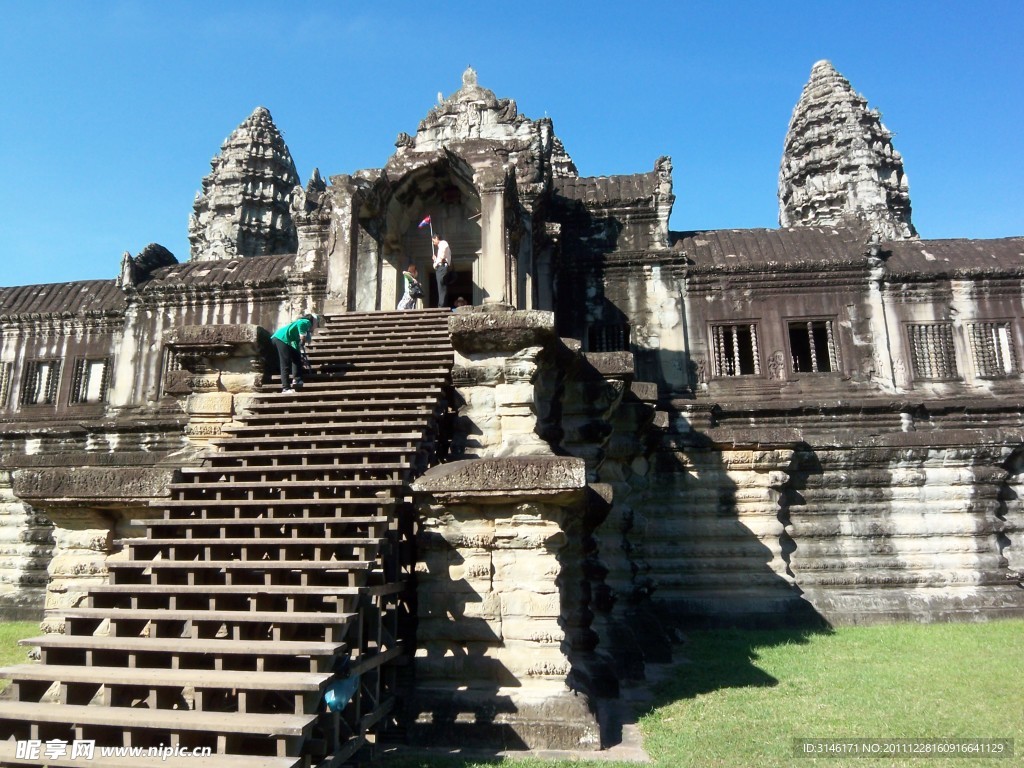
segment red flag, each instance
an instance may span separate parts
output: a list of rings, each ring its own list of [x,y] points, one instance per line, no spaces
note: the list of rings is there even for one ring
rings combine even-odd
[[[430,224],[431,220],[431,219],[430,215],[428,215],[419,223],[418,228],[422,228]]]

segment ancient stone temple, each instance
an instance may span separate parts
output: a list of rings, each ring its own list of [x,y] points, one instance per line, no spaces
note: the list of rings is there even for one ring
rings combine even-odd
[[[926,240],[914,230],[904,165],[879,117],[828,62],[818,62],[798,102],[782,146],[779,229],[672,231],[673,167],[666,156],[634,176],[581,176],[548,118],[533,121],[466,71],[460,88],[436,105],[379,168],[299,181],[289,151],[266,109],[257,109],[226,141],[202,185],[189,226],[192,259],[182,262],[159,244],[123,257],[116,278],[0,289],[0,499],[3,512],[0,606],[7,617],[42,617],[41,664],[13,667],[14,700],[0,704],[2,739],[96,739],[103,744],[173,744],[278,766],[341,765],[388,726],[415,743],[597,748],[615,738],[597,717],[625,686],[643,685],[647,664],[670,661],[678,634],[693,626],[967,620],[1024,615],[1022,544],[1024,239]],[[282,394],[268,334],[306,311],[324,316],[310,346],[311,371],[298,394]],[[469,306],[439,308],[430,268],[432,231],[451,243],[454,280],[447,295]],[[424,276],[426,309],[395,312],[410,263]]]
[[[234,257],[294,253],[297,245],[295,227],[291,219],[289,202],[298,177],[291,155],[268,110],[260,106],[225,140],[220,152],[211,162],[211,173],[203,179],[201,192],[197,195],[189,225],[192,260],[216,260]]]
[[[868,109],[866,100],[852,89],[848,81],[827,61],[818,61],[793,113],[786,139],[779,180],[780,226],[866,224],[880,240],[899,240],[915,237],[907,182],[901,155],[892,145],[892,133],[882,125],[878,111]]]

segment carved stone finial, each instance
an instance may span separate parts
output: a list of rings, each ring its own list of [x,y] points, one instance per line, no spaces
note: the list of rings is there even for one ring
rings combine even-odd
[[[177,264],[177,259],[168,249],[156,243],[150,243],[138,254],[134,257],[126,250],[122,257],[119,275],[116,281],[117,286],[126,291],[130,290],[150,279],[153,272],[158,269]]]
[[[131,255],[129,251],[125,251],[122,257],[119,275],[116,281],[117,286],[123,290],[129,290],[135,286],[134,265]]]
[[[462,76],[462,83],[464,88],[476,87],[478,84],[478,77],[476,72],[470,65],[464,72]]]
[[[826,59],[814,63],[810,77],[793,112],[785,142],[779,177],[780,225],[785,226],[831,226],[864,223],[881,240],[909,239],[918,236],[911,222],[910,198],[901,155],[892,146],[892,133],[885,128],[877,111],[868,109],[866,99],[854,91],[848,81]]]
[[[327,188],[326,182],[324,180],[321,176],[318,168],[315,167],[308,182],[305,189],[306,195],[311,197],[315,195],[322,194]]]

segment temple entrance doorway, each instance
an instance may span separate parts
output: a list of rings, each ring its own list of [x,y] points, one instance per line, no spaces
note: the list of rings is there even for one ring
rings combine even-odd
[[[436,307],[438,294],[432,263],[433,250],[430,236],[432,231],[447,241],[452,251],[451,268],[454,279],[448,290],[448,307],[452,306],[457,296],[461,296],[471,303],[478,303],[482,300],[477,273],[482,241],[480,222],[480,199],[471,183],[450,165],[444,164],[424,169],[407,177],[400,186],[415,189],[415,195],[406,205],[406,212],[400,219],[409,224],[401,237],[402,269],[408,264],[416,264],[424,290],[424,306]],[[429,216],[430,223],[421,227],[417,225]],[[397,194],[395,198],[400,199],[405,195]]]

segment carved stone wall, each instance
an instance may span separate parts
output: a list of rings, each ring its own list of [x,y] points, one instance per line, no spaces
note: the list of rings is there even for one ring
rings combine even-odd
[[[1024,605],[1024,593],[1004,554],[1005,538],[1017,539],[1018,531],[1001,516],[1000,497],[1008,474],[1002,466],[1005,449],[988,445],[947,447],[910,444],[906,446],[805,451],[797,460],[784,495],[795,550],[791,556],[792,571],[807,600],[822,614],[840,623],[869,623],[881,620],[949,619],[1019,615]]]
[[[0,620],[30,620],[40,618],[47,588],[47,566],[50,561],[54,547],[53,524],[47,517],[13,495],[10,471],[0,470]]]
[[[593,549],[593,530],[606,511],[587,488],[590,475],[585,459],[553,455],[551,440],[562,433],[562,389],[559,363],[577,356],[554,336],[554,317],[548,312],[512,312],[506,307],[460,309],[449,321],[457,361],[453,374],[455,414],[451,446],[452,456],[471,460],[456,461],[431,469],[414,486],[420,496],[421,529],[418,536],[417,593],[419,614],[414,715],[418,738],[449,743],[477,737],[517,747],[590,749],[599,747],[599,733],[589,697],[605,692],[595,686],[592,592],[586,565]]]
[[[45,511],[47,518],[53,522],[53,551],[48,566],[49,581],[46,587],[45,606],[48,612],[42,628],[47,632],[63,632],[63,621],[60,610],[81,605],[90,586],[105,583],[107,576],[107,559],[118,552],[117,542],[124,537],[142,534],[142,530],[132,522],[156,514],[147,504],[166,496],[174,472],[171,468],[108,466],[45,467],[16,470],[13,488],[18,497]]]
[[[266,374],[265,363],[273,359],[269,332],[260,326],[248,325],[225,325],[221,326],[183,326],[175,330],[168,338],[168,356],[172,363],[165,375],[164,393],[178,397],[188,418],[184,434],[194,446],[207,447],[212,440],[225,435],[225,428],[234,422],[236,415],[247,407]]]
[[[470,308],[455,313],[449,322],[456,354],[452,377],[459,408],[451,445],[452,455],[459,458],[485,458],[505,456],[551,455],[551,448],[540,435],[539,422],[545,418],[548,405],[536,397],[534,382],[538,374],[539,359],[545,348],[555,341],[553,315],[549,312],[511,312],[509,307]]]
[[[777,624],[806,619],[841,624],[902,620],[979,619],[1021,614],[1024,596],[1015,548],[1020,537],[1021,519],[1014,489],[1019,480],[1020,458],[1009,437],[1022,429],[922,432],[927,417],[917,410],[910,431],[899,431],[900,411],[888,412],[888,429],[882,429],[882,413],[858,416],[837,406],[828,414],[837,427],[830,433],[791,414],[776,425],[753,405],[742,410],[716,413],[714,426],[697,408],[682,413],[663,435],[646,497],[636,497],[633,523],[627,535],[633,556],[643,567],[654,602],[689,624],[702,621]]]

